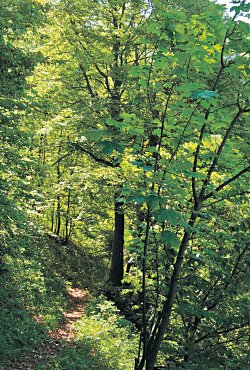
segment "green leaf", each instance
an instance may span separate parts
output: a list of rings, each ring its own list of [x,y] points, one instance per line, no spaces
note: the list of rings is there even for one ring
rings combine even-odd
[[[136,204],[142,204],[146,201],[145,196],[141,195],[142,196],[138,195],[136,196],[130,196],[127,198],[129,202],[132,202]]]
[[[179,23],[178,23],[175,28],[176,32],[181,33],[179,34],[184,35],[185,33],[185,28],[183,24]]]
[[[146,200],[148,204],[152,207],[157,206],[159,202],[159,196],[155,194],[150,194],[146,196]]]
[[[84,136],[90,141],[99,141],[107,132],[106,130],[98,129],[90,129],[84,133]]]
[[[198,90],[192,93],[191,98],[192,98],[196,100],[201,99],[205,99],[209,100],[211,98],[215,97],[219,97],[219,94],[217,92],[208,90]]]
[[[162,208],[153,212],[153,216],[155,217],[158,222],[162,222],[167,221],[169,224],[177,226],[183,223],[182,216],[183,215],[173,209],[166,209]]]
[[[105,121],[107,126],[110,127],[111,127],[111,126],[119,129],[123,131],[127,128],[131,126],[125,121],[118,121],[111,119],[106,119],[106,121]]]
[[[163,232],[161,238],[164,243],[174,248],[178,248],[180,243],[180,241],[176,234],[170,231],[167,231],[167,230]]]
[[[145,169],[144,170],[149,172],[153,170],[153,166],[145,164],[143,162],[135,160],[134,162],[133,160],[132,164],[136,165],[139,168]]]
[[[196,91],[200,91],[201,87],[202,89],[202,84],[197,82],[193,82],[191,83],[187,83],[181,84],[181,85],[176,87],[176,90],[180,92],[181,92],[184,97],[189,97]]]
[[[101,146],[102,148],[103,153],[108,155],[113,153],[113,151],[116,151],[122,154],[124,151],[124,146],[120,143],[118,143],[106,140],[103,140],[98,142],[98,146]]]
[[[194,172],[186,170],[183,170],[182,172],[186,177],[190,177],[200,179],[204,179],[208,176],[206,174],[199,172]]]
[[[133,120],[137,118],[136,115],[132,113],[128,113],[124,112],[125,113],[121,113],[120,116],[122,119],[130,121]]]
[[[160,136],[161,134],[161,129],[159,128],[155,129],[154,129],[152,133],[154,135]]]

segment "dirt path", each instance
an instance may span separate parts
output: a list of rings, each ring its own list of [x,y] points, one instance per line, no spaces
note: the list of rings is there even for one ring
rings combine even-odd
[[[84,312],[84,308],[86,300],[90,296],[88,291],[75,288],[71,288],[68,292],[70,297],[71,305],[71,309],[64,313],[64,321],[60,327],[55,331],[49,333],[50,337],[56,340],[64,340],[68,342],[68,344],[74,345],[74,341],[75,335],[73,328],[76,321],[80,319]]]
[[[38,350],[33,350],[22,363],[16,363],[9,366],[7,370],[36,370],[38,365],[41,361],[49,363],[51,358],[60,352],[62,348],[76,347],[75,339],[74,326],[75,322],[80,319],[84,312],[85,303],[89,297],[89,293],[88,291],[76,288],[72,288],[68,291],[70,303],[71,308],[64,313],[64,320],[60,327],[53,331],[48,332],[49,336],[51,339],[43,343]],[[38,322],[42,319],[38,317],[36,319]]]

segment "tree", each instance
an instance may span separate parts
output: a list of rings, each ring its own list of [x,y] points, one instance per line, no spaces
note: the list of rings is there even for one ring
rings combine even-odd
[[[23,216],[16,206],[17,200],[19,200],[19,207],[29,197],[28,190],[29,187],[26,180],[26,174],[30,167],[30,159],[25,156],[25,146],[29,145],[29,133],[22,124],[23,117],[29,102],[25,93],[27,88],[26,77],[30,75],[39,58],[38,54],[30,51],[24,44],[25,35],[41,23],[42,19],[42,8],[38,3],[27,0],[21,1],[6,1],[0,5],[0,46],[1,50],[0,61],[1,77],[0,82],[1,86],[0,99],[0,119],[1,123],[0,140],[0,145],[2,156],[0,170],[1,176],[0,197],[2,206],[0,212],[1,232],[3,239],[12,234],[15,226],[23,222]]]
[[[156,125],[154,132],[157,136],[157,146],[151,150],[156,154],[153,160],[147,148],[140,157],[139,167],[147,168],[147,173],[143,173],[146,186],[141,191],[141,203],[145,205],[146,221],[144,239],[143,264],[143,288],[144,294],[143,309],[143,335],[144,351],[135,368],[152,370],[166,333],[170,328],[171,315],[179,303],[174,304],[178,289],[181,297],[185,297],[186,286],[179,282],[188,270],[183,271],[187,257],[193,249],[204,250],[203,244],[207,238],[209,221],[205,221],[210,215],[202,212],[213,203],[227,198],[231,192],[235,197],[240,194],[244,203],[247,196],[246,179],[249,168],[246,158],[246,147],[243,142],[246,135],[244,127],[245,117],[249,110],[247,98],[249,81],[249,72],[247,67],[248,43],[246,37],[248,25],[240,22],[224,24],[217,11],[217,17],[208,12],[195,15],[188,22],[183,10],[168,8],[168,12],[163,13],[165,5],[157,4],[158,22],[149,23],[149,30],[158,36],[157,51],[153,54],[149,73],[145,78],[145,84],[149,92],[149,101]],[[157,264],[151,268],[157,277],[157,285],[156,289],[157,301],[154,314],[149,316],[147,296],[147,281],[148,261],[156,253]],[[190,321],[188,340],[192,342],[194,334],[203,318],[197,314],[196,319]],[[162,258],[168,271],[161,276],[164,265],[159,267]],[[194,268],[196,258],[187,262]],[[171,31],[170,35],[165,33],[167,23]],[[206,301],[210,293],[209,290],[203,293]],[[167,281],[160,289],[159,284],[162,279]],[[166,299],[159,300],[159,291]],[[213,308],[214,304],[206,306],[207,311]],[[228,164],[228,155],[230,157],[233,167]],[[183,361],[191,361],[187,354]],[[230,276],[234,276],[234,267]],[[162,23],[158,21],[161,14]],[[236,39],[242,41],[236,44]],[[236,150],[241,146],[241,151]]]
[[[137,35],[140,31],[141,24],[148,18],[147,14],[150,4],[145,1],[122,1],[99,3],[80,2],[76,1],[72,3],[62,1],[54,7],[53,21],[57,18],[61,25],[57,28],[64,43],[64,52],[71,53],[72,57],[60,62],[68,67],[62,67],[60,75],[65,87],[61,98],[74,116],[73,129],[78,132],[78,136],[74,134],[74,141],[69,139],[66,145],[81,153],[85,154],[98,163],[107,167],[116,169],[119,173],[114,180],[114,185],[116,189],[114,193],[114,229],[113,252],[109,281],[115,285],[120,285],[123,278],[124,221],[124,211],[121,191],[122,183],[122,172],[119,168],[126,146],[132,144],[135,133],[131,127],[131,134],[127,135],[122,126],[123,119],[122,114],[128,101],[123,96],[128,89],[127,70],[129,63],[137,64],[142,51],[137,48]],[[75,100],[72,102],[72,89],[75,93]],[[83,136],[88,140],[83,142]],[[62,45],[58,45],[59,50]]]
[[[53,5],[51,13],[57,32],[45,33],[48,40],[53,40],[54,50],[49,52],[51,73],[58,72],[52,86],[55,91],[51,112],[51,124],[56,117],[55,131],[63,124],[62,137],[56,134],[57,154],[50,153],[54,180],[61,192],[57,202],[57,220],[62,216],[61,208],[65,210],[65,229],[68,215],[66,198],[67,192],[79,178],[70,175],[69,167],[75,167],[73,158],[82,153],[83,163],[92,176],[100,165],[109,170],[109,184],[115,188],[115,225],[114,250],[110,276],[112,283],[120,286],[123,275],[124,208],[130,217],[130,253],[134,255],[142,272],[143,318],[142,336],[143,350],[139,352],[134,368],[152,370],[157,361],[162,365],[191,368],[201,368],[203,351],[214,367],[239,366],[248,362],[238,347],[246,345],[249,318],[247,313],[246,278],[247,245],[244,235],[248,221],[246,206],[249,199],[247,184],[249,168],[246,145],[249,83],[249,52],[248,25],[236,18],[232,21],[222,17],[221,7],[209,1],[205,9],[195,0],[188,5],[184,2],[156,1],[151,2],[141,1],[59,2]],[[227,302],[229,295],[240,307],[238,312]],[[67,186],[61,183],[62,167],[66,170]]]

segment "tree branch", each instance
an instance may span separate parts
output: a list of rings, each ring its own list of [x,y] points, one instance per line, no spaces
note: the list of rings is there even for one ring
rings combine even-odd
[[[61,160],[62,160],[72,154],[72,152],[70,152],[66,154],[61,157],[56,161],[52,164],[51,165],[51,166],[55,166],[57,164],[61,162]]]
[[[89,78],[86,72],[86,71],[81,63],[79,63],[79,66],[82,71],[86,82],[87,88],[92,99],[93,98],[97,96],[99,95],[93,91]]]
[[[115,163],[107,160],[103,158],[99,157],[88,149],[87,149],[83,147],[77,143],[72,143],[70,144],[78,150],[86,154],[87,154],[93,159],[97,162],[105,165],[109,167],[115,168],[116,167],[120,167],[120,165],[119,163]]]
[[[206,205],[204,205],[204,208],[208,207],[213,206],[213,205],[223,201],[224,200],[228,200],[234,197],[243,195],[248,194],[250,194],[250,191],[242,191],[244,192],[235,193],[230,195],[226,195],[226,196],[214,201],[215,202],[212,202]]]
[[[226,334],[232,331],[244,328],[244,327],[249,325],[250,322],[248,321],[240,325],[223,330],[219,331],[215,330],[214,332],[210,333],[208,333],[199,338],[194,341],[194,343],[197,343],[208,338],[211,338],[217,335],[224,334]]]
[[[201,145],[205,130],[206,126],[206,123],[204,123],[201,129],[199,137],[199,142],[196,148],[193,165],[193,173],[196,173],[197,171],[198,161]],[[195,203],[196,205],[198,202],[198,197],[196,187],[196,180],[194,176],[192,176],[192,187],[193,195]]]
[[[207,199],[207,196],[204,197],[204,195],[206,188],[210,181],[212,175],[214,171],[219,159],[222,152],[225,146],[229,136],[236,123],[243,112],[242,110],[239,110],[228,127],[223,139],[218,149],[215,157],[208,171],[207,176],[203,183],[202,188],[199,195],[199,199]],[[218,191],[221,189],[217,190]]]
[[[183,139],[185,132],[188,126],[192,119],[192,118],[200,104],[201,103],[198,103],[193,110],[190,116],[185,125],[181,134],[178,142],[175,149],[174,150],[172,154],[170,160],[169,158],[169,162],[170,164],[176,155]]]
[[[226,181],[220,185],[212,191],[206,195],[205,195],[203,199],[206,200],[214,195],[215,192],[218,192],[231,183],[240,177],[245,173],[250,171],[250,166],[249,166],[242,170],[231,178]]]

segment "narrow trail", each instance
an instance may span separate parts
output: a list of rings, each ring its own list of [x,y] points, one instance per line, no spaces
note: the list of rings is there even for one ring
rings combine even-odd
[[[15,363],[11,364],[8,370],[36,370],[40,362],[43,361],[43,363],[50,363],[50,359],[61,351],[62,348],[76,348],[74,326],[75,322],[80,319],[84,312],[85,305],[90,295],[88,291],[76,288],[70,288],[68,292],[70,304],[70,309],[64,313],[64,320],[60,327],[53,331],[48,332],[50,339],[42,344],[39,349],[32,351],[26,358],[22,363]],[[38,322],[42,321],[42,318],[38,317],[36,319],[37,323]]]
[[[76,321],[80,319],[84,312],[85,302],[89,296],[89,292],[85,290],[75,288],[71,288],[68,292],[70,298],[71,306],[69,310],[64,313],[64,321],[60,327],[57,330],[49,332],[50,337],[56,340],[64,340],[73,346],[75,346],[74,341],[75,336],[74,329],[74,325]]]

